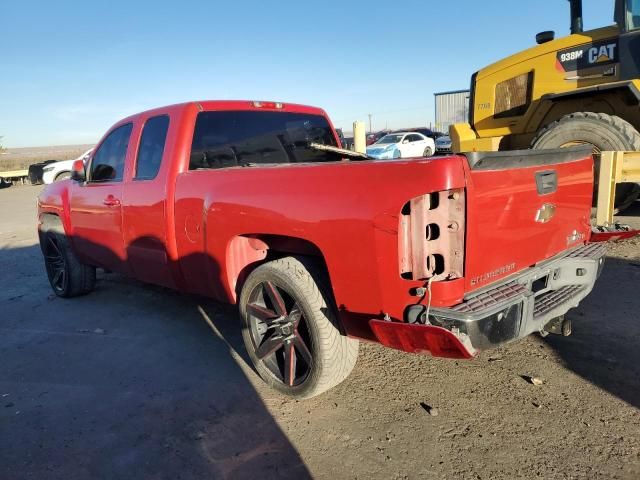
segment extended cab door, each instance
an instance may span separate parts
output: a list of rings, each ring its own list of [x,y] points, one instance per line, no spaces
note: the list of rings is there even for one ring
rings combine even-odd
[[[70,212],[73,229],[73,243],[79,255],[89,263],[111,270],[128,273],[122,235],[122,209],[123,177],[132,128],[132,122],[115,127],[98,146],[89,163],[87,181],[81,184],[73,182],[71,187]]]
[[[167,206],[168,186],[171,167],[171,149],[167,144],[170,122],[170,115],[155,113],[151,116],[141,117],[133,138],[139,139],[133,162],[127,172],[124,187],[123,214],[123,223],[124,241],[129,265],[136,278],[143,281],[175,288],[172,272],[172,267],[167,250],[167,231],[174,231],[167,221]]]

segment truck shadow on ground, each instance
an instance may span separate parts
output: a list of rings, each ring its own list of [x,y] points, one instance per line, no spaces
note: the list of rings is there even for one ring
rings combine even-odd
[[[565,338],[552,335],[547,336],[544,341],[556,351],[567,368],[606,391],[618,397],[633,406],[640,409],[640,322],[638,322],[638,285],[640,285],[640,260],[627,260],[616,258],[607,258],[604,270],[593,291],[578,307],[567,314],[573,321],[573,334]]]
[[[248,368],[235,308],[141,283],[117,274],[101,275],[95,293],[67,301],[54,296],[47,282],[39,246],[0,250],[0,282],[0,357],[2,361],[0,369],[0,478],[253,478],[306,478],[310,475],[301,457],[275,421],[254,385],[255,374]],[[640,325],[635,321],[638,302],[635,297],[640,274],[640,262],[610,258],[595,290],[572,315],[575,320],[573,337],[548,337],[544,340],[556,350],[566,367],[596,385],[640,409],[640,351],[637,347]],[[260,390],[277,402],[281,398],[260,386]]]
[[[234,309],[158,287],[148,286],[115,274],[101,275],[95,293],[66,301],[51,295],[38,245],[21,248],[0,250],[0,269],[7,274],[0,275],[0,359],[0,426],[0,479],[25,478],[308,478],[310,474],[299,455],[265,406],[252,382],[255,376],[235,351],[242,352],[239,322]]]

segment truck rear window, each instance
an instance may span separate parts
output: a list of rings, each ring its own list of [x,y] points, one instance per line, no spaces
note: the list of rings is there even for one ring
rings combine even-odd
[[[196,122],[190,158],[190,169],[207,169],[267,164],[321,162],[341,160],[336,154],[309,149],[310,142],[333,146],[337,146],[333,133],[325,117],[317,115],[285,112],[261,111],[212,111],[199,113]]]

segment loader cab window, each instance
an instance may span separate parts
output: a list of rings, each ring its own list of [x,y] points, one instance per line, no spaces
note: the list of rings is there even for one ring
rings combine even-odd
[[[129,123],[119,127],[112,131],[100,145],[92,158],[90,170],[89,182],[117,182],[122,181],[124,171],[126,155],[133,124]]]

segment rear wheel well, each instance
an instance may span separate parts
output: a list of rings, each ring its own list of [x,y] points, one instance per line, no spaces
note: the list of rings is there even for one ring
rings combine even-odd
[[[230,242],[227,250],[226,267],[228,281],[236,300],[248,275],[261,264],[278,259],[291,256],[305,260],[305,264],[312,266],[317,273],[325,277],[330,286],[330,278],[326,262],[319,248],[310,241],[300,238],[283,235],[263,234],[248,234],[234,237]]]

